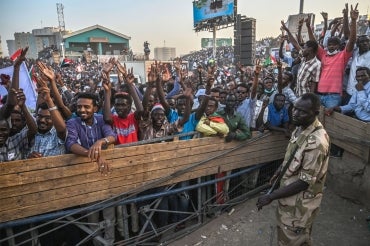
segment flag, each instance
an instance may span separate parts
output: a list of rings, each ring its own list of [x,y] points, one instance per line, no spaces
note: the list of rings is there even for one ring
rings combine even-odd
[[[26,97],[26,101],[25,103],[28,108],[32,111],[34,111],[36,107],[37,96],[36,87],[36,86],[32,81],[29,75],[29,72],[25,63],[26,62],[22,62],[19,73],[19,88],[22,88],[24,93]],[[12,66],[1,69],[0,70],[0,74],[4,74],[9,75],[12,80],[14,68],[15,67]]]
[[[268,55],[263,64],[264,66],[268,66],[274,64],[276,64],[276,58],[274,56],[270,55]]]
[[[270,55],[270,57],[272,64],[276,64],[276,58],[274,56]]]
[[[29,76],[34,83],[37,83],[35,71],[34,65],[32,65],[29,71]]]
[[[14,53],[12,54],[10,58],[13,62],[21,55],[22,49],[21,48],[19,49]]]
[[[69,59],[65,58],[65,60],[64,58],[60,66],[63,67],[67,67],[73,64],[73,61]]]
[[[267,56],[267,57],[264,61],[263,65],[266,66],[268,66],[273,63],[271,61],[271,56]]]

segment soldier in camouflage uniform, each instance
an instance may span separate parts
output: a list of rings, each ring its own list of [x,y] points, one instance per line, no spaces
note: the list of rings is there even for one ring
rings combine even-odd
[[[280,184],[280,188],[269,194],[265,194],[258,199],[257,206],[260,209],[274,200],[278,199],[277,219],[278,245],[313,245],[310,238],[313,221],[318,212],[322,198],[322,194],[328,166],[329,146],[329,138],[326,132],[317,118],[319,112],[320,102],[318,97],[312,93],[306,93],[300,97],[294,105],[293,114],[293,122],[297,127],[292,134],[283,163],[274,176],[272,180],[277,177],[292,154],[293,150],[298,144],[298,148],[294,155],[294,159],[290,162],[289,167],[283,175]]]

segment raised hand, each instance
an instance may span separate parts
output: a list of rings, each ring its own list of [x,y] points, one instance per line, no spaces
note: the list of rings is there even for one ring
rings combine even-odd
[[[182,60],[181,58],[178,58],[174,60],[173,65],[175,68],[178,74],[179,73],[180,73],[181,70]]]
[[[55,79],[55,74],[53,70],[45,64],[43,62],[39,61],[37,61],[36,64],[40,72],[50,80],[48,81],[51,81]]]
[[[26,54],[29,48],[28,46],[24,48],[23,48],[20,55],[18,57],[14,62],[14,66],[17,67],[19,67],[20,66],[22,62],[26,60]]]
[[[104,64],[103,69],[102,71],[108,75],[116,64],[115,58],[113,57],[111,57],[108,62]]]
[[[261,73],[262,69],[262,66],[260,65],[260,61],[258,58],[256,61],[254,73],[256,77],[257,76]]]
[[[148,83],[152,83],[156,81],[158,77],[158,75],[157,62],[154,63],[156,64],[151,64],[151,66],[150,70],[148,74]]]
[[[305,20],[306,26],[309,27],[311,26],[311,18],[312,18],[310,14],[308,14],[307,18]]]
[[[349,3],[345,3],[345,8],[342,10],[343,16],[348,16],[349,11],[348,4]]]
[[[45,75],[44,77],[37,75],[39,76],[34,77],[36,78],[36,84],[38,89],[42,87],[48,87]]]
[[[46,102],[50,100],[52,100],[50,94],[50,89],[46,86],[42,86],[44,87],[40,87],[38,90],[38,94],[40,98]]]
[[[102,80],[102,84],[103,88],[105,91],[110,91],[112,87],[112,85],[110,81],[109,77],[106,73],[102,72],[101,74],[103,82]]]
[[[130,68],[126,77],[126,81],[125,81],[126,83],[131,85],[134,84],[135,78],[133,72],[133,68],[131,68],[131,70]]]
[[[124,79],[125,79],[127,75],[126,64],[124,63],[123,67],[122,64],[117,60],[115,64],[119,73],[121,73]]]
[[[326,12],[321,12],[320,14],[322,15],[323,19],[328,19],[328,13]]]
[[[167,65],[166,64],[162,64],[160,67],[162,72],[162,80],[165,81],[169,81],[171,77],[172,77]]]
[[[358,2],[355,6],[355,8],[353,8],[352,4],[351,7],[351,13],[350,11],[351,20],[357,20],[359,16],[359,11],[357,10],[358,4]]]

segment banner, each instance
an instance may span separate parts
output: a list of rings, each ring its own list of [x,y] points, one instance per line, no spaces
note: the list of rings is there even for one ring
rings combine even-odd
[[[25,103],[28,108],[33,112],[35,110],[36,106],[37,97],[36,86],[32,81],[29,75],[29,72],[26,65],[25,66],[25,62],[23,62],[20,67],[19,76],[19,88],[22,88],[26,97],[26,101]],[[12,66],[1,69],[0,70],[0,74],[6,74],[10,76],[12,78],[9,80],[12,80],[14,68]]]

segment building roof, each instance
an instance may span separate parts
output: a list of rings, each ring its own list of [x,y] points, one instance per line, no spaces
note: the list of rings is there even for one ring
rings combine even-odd
[[[115,31],[107,28],[97,24],[93,26],[92,26],[79,30],[67,35],[64,35],[63,38],[66,39],[83,33],[97,29],[100,29],[107,32],[111,33],[115,35],[123,38],[129,40],[131,39],[131,37]]]

